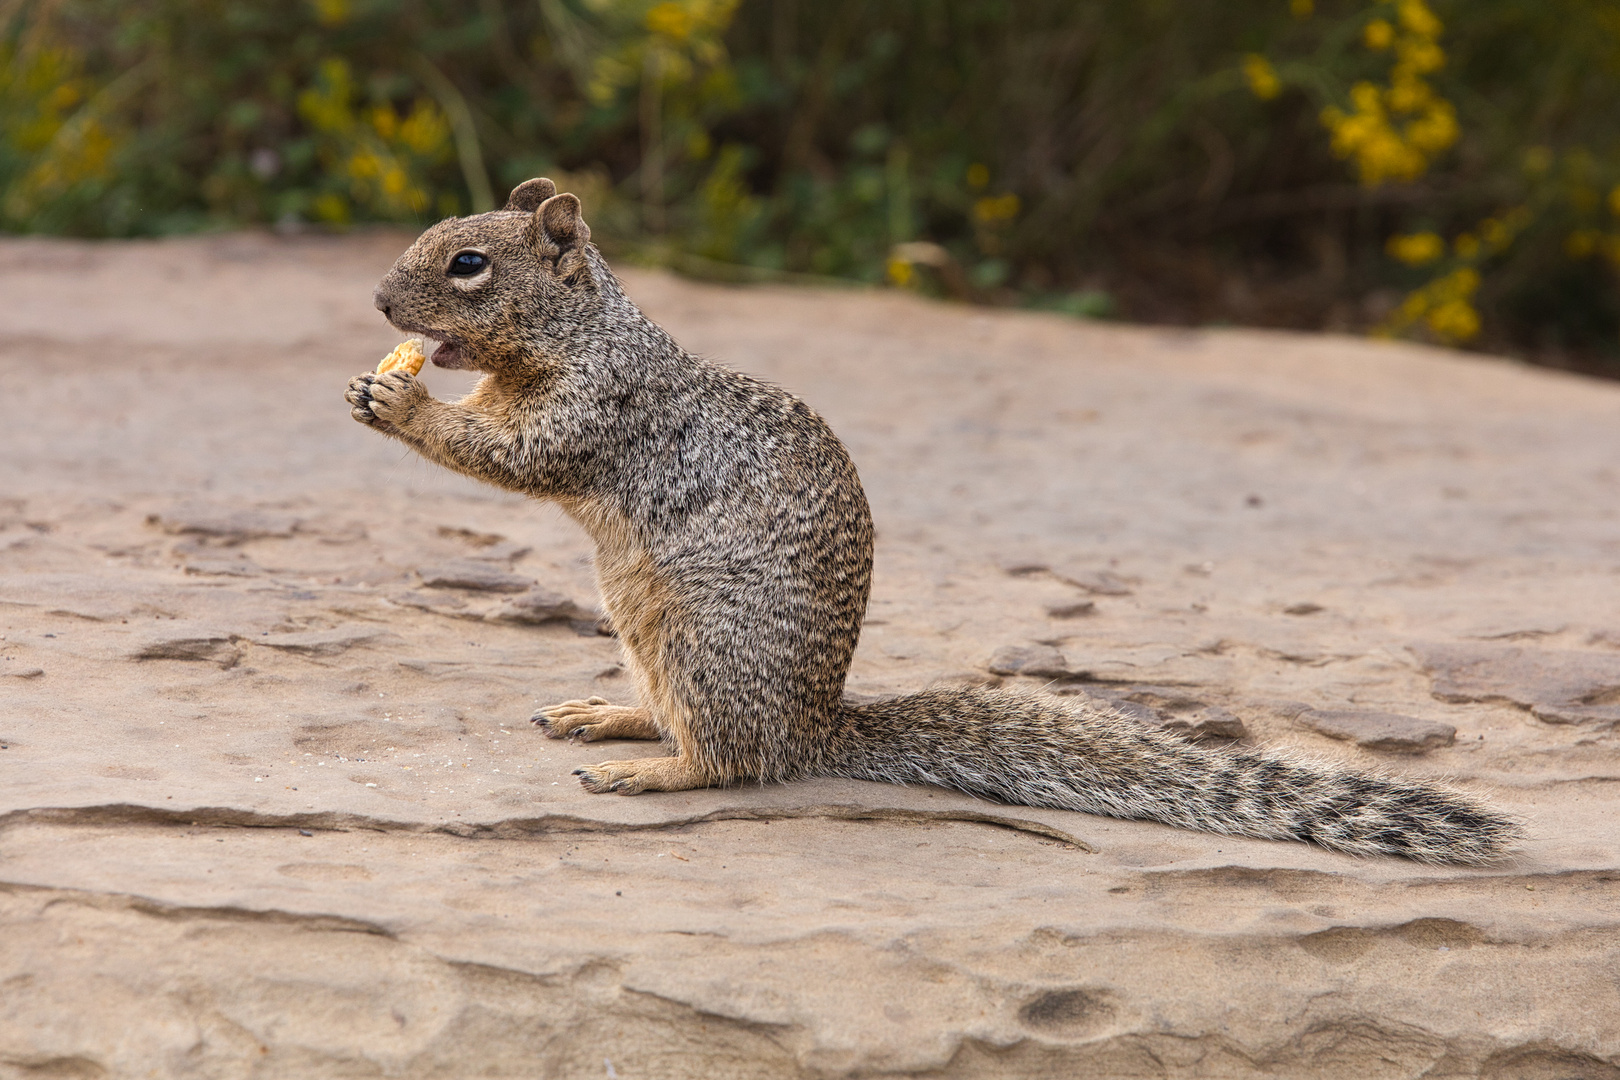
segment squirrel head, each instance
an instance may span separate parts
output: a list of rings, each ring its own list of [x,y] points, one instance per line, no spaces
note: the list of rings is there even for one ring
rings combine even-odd
[[[374,304],[396,328],[442,341],[430,359],[437,366],[516,375],[538,368],[545,357],[587,326],[609,274],[589,241],[590,231],[581,216],[581,203],[574,194],[558,194],[552,180],[536,177],[517,186],[502,209],[464,218],[450,218],[429,227],[395,263],[374,291]]]

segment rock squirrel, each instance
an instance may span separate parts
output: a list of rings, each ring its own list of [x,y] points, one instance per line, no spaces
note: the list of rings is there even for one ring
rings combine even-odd
[[[589,792],[625,794],[823,776],[941,785],[1006,802],[1157,821],[1216,833],[1308,841],[1342,852],[1395,854],[1424,861],[1478,863],[1503,853],[1521,832],[1517,823],[1460,794],[1426,782],[1358,774],[1285,756],[1208,748],[1139,726],[1103,708],[1008,690],[940,688],[860,705],[844,701],[843,689],[869,597],[874,531],[862,485],[843,445],[815,412],[783,389],[692,356],[634,306],[594,245],[576,197],[536,178],[514,188],[504,209],[434,224],[402,255],[375,290],[375,304],[396,328],[439,340],[433,364],[485,373],[461,402],[436,401],[416,377],[402,372],[356,376],[346,390],[353,417],[447,467],[503,488],[556,502],[593,537],[601,593],[639,690],[639,706],[616,706],[596,698],[543,708],[532,719],[551,737],[663,739],[671,756],[607,762],[575,771]]]

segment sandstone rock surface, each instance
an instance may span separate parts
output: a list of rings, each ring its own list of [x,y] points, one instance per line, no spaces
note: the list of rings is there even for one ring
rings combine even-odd
[[[410,238],[381,232],[340,239],[235,236],[111,244],[5,239],[0,247],[0,955],[0,1077],[1344,1077],[1620,1077],[1620,921],[1615,692],[1620,683],[1620,387],[1410,346],[1249,331],[1167,331],[944,306],[894,294],[721,288],[626,271],[629,291],[693,350],[788,384],[831,420],[862,470],[880,531],[875,593],[849,690],[876,697],[943,681],[989,681],[987,659],[1009,645],[1038,658],[1005,681],[1060,690],[1098,693],[1170,720],[1360,767],[1444,778],[1525,818],[1530,838],[1516,857],[1486,869],[1435,868],[982,801],[940,790],[835,781],[623,798],[585,795],[570,769],[658,748],[546,741],[525,722],[538,704],[629,692],[614,640],[595,631],[588,543],[562,514],[439,471],[349,420],[342,387],[399,339],[370,308],[371,285]],[[1334,739],[1294,722],[1301,709],[1399,714],[1455,728],[1455,740],[1410,757]],[[528,592],[425,586],[418,570],[469,561]],[[429,367],[423,376],[441,397],[466,391],[465,377]],[[1053,615],[1057,594],[1094,605],[1084,618]]]
[[[1402,753],[1421,753],[1434,748],[1451,745],[1455,741],[1456,729],[1452,725],[1400,714],[1373,710],[1304,709],[1297,718],[1302,725],[1332,738],[1349,740],[1364,748]]]
[[[1505,702],[1529,710],[1533,715],[1549,723],[1586,724],[1608,729],[1620,723],[1620,651],[1596,652],[1469,643],[1419,643],[1410,648],[1433,676],[1433,693],[1438,699],[1455,702]],[[1598,633],[1592,639],[1601,645],[1609,640]]]

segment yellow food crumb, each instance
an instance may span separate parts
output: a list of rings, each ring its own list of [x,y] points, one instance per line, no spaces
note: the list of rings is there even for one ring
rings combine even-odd
[[[397,370],[403,370],[414,376],[420,372],[426,358],[422,348],[422,343],[420,339],[413,338],[401,343],[377,365],[376,373],[380,375]]]

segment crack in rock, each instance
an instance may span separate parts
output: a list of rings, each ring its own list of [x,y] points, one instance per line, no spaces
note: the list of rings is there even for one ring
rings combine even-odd
[[[394,932],[377,924],[345,916],[297,913],[274,908],[254,909],[231,905],[191,905],[173,904],[135,894],[67,887],[0,881],[0,893],[15,895],[54,896],[44,904],[47,908],[60,903],[78,904],[104,911],[131,911],[167,921],[203,920],[290,926],[321,932],[361,933],[394,939]]]
[[[1039,821],[971,810],[926,810],[827,803],[803,807],[729,807],[652,822],[612,822],[566,814],[553,814],[488,822],[425,823],[397,821],[341,812],[307,812],[278,815],[222,806],[177,810],[130,804],[106,804],[93,806],[28,808],[0,814],[0,831],[28,824],[78,825],[227,826],[254,828],[293,828],[415,834],[445,834],[471,838],[516,839],[556,832],[628,833],[676,829],[722,821],[762,821],[806,819],[932,823],[954,821],[987,825],[1058,842],[1090,854],[1098,850],[1075,836]]]

